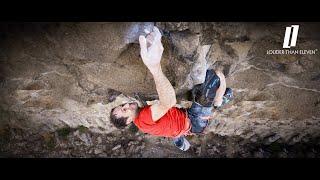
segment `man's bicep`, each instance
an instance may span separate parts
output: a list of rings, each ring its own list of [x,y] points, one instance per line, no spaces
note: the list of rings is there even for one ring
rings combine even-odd
[[[157,121],[163,116],[167,113],[170,108],[171,107],[168,107],[164,106],[159,103],[155,103],[157,104],[153,104],[151,107],[151,111],[152,119],[153,121]]]

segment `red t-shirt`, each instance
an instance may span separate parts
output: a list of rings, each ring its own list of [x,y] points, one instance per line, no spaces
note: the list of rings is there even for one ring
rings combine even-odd
[[[151,110],[151,106],[146,106],[141,110],[136,118],[135,117],[134,123],[142,132],[157,136],[170,137],[177,137],[181,135],[185,134],[190,131],[191,127],[191,125],[186,113],[186,112],[178,108],[174,107],[173,107],[163,116],[157,121],[154,122],[152,119]]]

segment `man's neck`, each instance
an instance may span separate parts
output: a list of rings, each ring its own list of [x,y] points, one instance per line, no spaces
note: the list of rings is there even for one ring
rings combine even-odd
[[[137,118],[140,112],[144,107],[138,107],[136,111],[136,116],[133,118],[136,119]]]

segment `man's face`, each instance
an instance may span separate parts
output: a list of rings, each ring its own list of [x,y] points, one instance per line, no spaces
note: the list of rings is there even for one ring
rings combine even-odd
[[[127,124],[131,123],[137,115],[138,111],[138,104],[135,102],[131,102],[133,103],[127,103],[119,106],[114,109],[113,113],[116,117],[120,118],[121,117],[128,117],[128,119],[126,123]]]

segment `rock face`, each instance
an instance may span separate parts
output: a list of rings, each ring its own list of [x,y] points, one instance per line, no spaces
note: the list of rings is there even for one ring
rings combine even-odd
[[[265,53],[271,49],[282,49],[282,45],[285,27],[291,23],[272,23],[268,24],[252,23],[204,23],[182,22],[178,23],[159,22],[155,23],[8,23],[0,25],[0,109],[1,113],[0,124],[0,135],[4,137],[9,134],[8,141],[0,142],[7,145],[17,139],[15,132],[8,133],[7,129],[16,129],[41,136],[50,145],[54,133],[62,128],[70,128],[76,132],[77,128],[84,127],[96,136],[101,136],[97,143],[87,135],[75,134],[68,136],[68,141],[78,140],[88,146],[88,154],[93,156],[112,157],[128,156],[128,150],[133,154],[138,151],[143,158],[156,156],[167,157],[171,153],[174,157],[211,156],[215,155],[233,157],[241,156],[229,149],[236,146],[231,143],[227,149],[223,146],[213,145],[209,147],[202,144],[214,144],[215,138],[222,142],[227,141],[223,138],[240,138],[247,143],[255,143],[271,146],[277,143],[294,144],[304,142],[320,143],[312,140],[319,136],[320,128],[320,64],[319,53],[300,55],[272,55]],[[174,87],[180,104],[189,101],[188,94],[194,85],[202,83],[207,69],[212,68],[219,63],[224,66],[227,79],[227,86],[234,90],[235,99],[218,113],[218,117],[212,121],[207,131],[208,135],[192,138],[191,143],[198,145],[193,154],[186,155],[166,147],[171,145],[169,140],[161,143],[149,136],[143,137],[147,144],[136,147],[116,143],[122,136],[115,136],[119,131],[109,123],[109,113],[112,108],[126,101],[137,93],[150,99],[156,98],[156,89],[151,75],[140,59],[137,39],[145,28],[150,29],[155,25],[163,32],[164,53],[162,63],[163,70]],[[292,49],[318,49],[320,40],[319,35],[320,23],[300,24],[297,47]],[[107,142],[115,142],[114,146],[100,148],[99,144],[106,144],[105,138],[113,134],[115,139]],[[253,153],[242,155],[260,157],[265,153],[262,147]],[[163,148],[161,152],[143,146]],[[62,156],[62,150],[58,153],[47,156]],[[96,146],[91,150],[89,146]],[[56,146],[55,151],[59,151]]]

